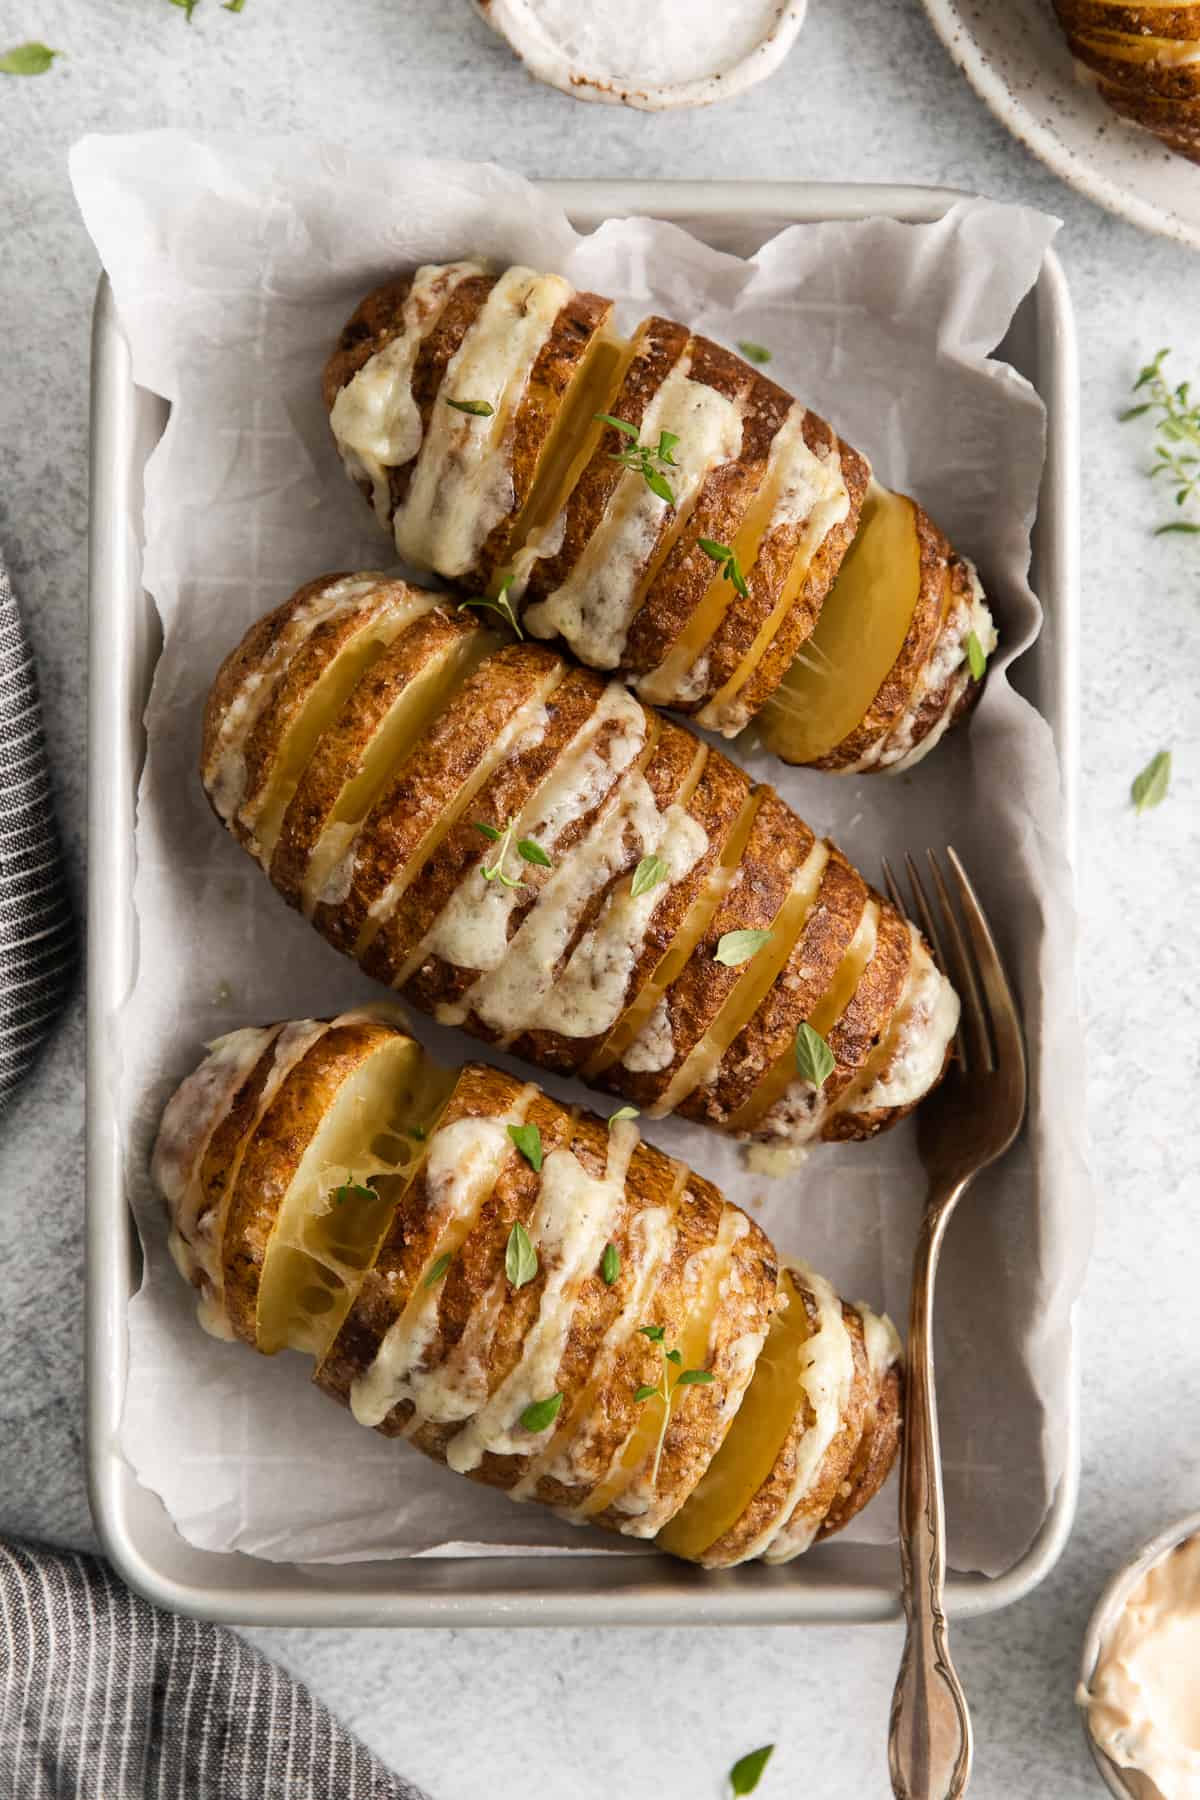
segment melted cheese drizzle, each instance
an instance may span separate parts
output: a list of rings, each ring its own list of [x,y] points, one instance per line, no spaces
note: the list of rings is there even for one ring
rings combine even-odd
[[[512,421],[538,357],[573,290],[564,279],[517,266],[500,276],[447,366],[420,448],[408,493],[393,517],[397,553],[452,580],[466,573],[492,529],[511,512],[514,504]],[[490,405],[490,417],[465,413],[449,404],[450,398]]]
[[[619,783],[615,800],[555,868],[498,963],[468,990],[460,1007],[439,1012],[443,1022],[459,1022],[471,1012],[509,1039],[533,1024],[572,1037],[590,1037],[612,1029],[623,1009],[629,978],[638,959],[648,922],[662,895],[662,884],[633,899],[631,877],[608,894],[599,914],[559,972],[560,962],[588,904],[630,862],[657,853],[666,865],[666,882],[681,880],[707,850],[705,831],[683,808],[672,804],[662,814],[639,766]]]
[[[668,374],[645,409],[640,441],[653,447],[663,429],[677,434],[676,466],[661,468],[675,499],[674,509],[651,491],[640,473],[627,469],[615,486],[603,515],[571,571],[552,593],[526,610],[525,623],[534,636],[547,638],[561,635],[582,661],[600,669],[615,668],[620,661],[644,575],[665,527],[689,507],[706,476],[715,467],[739,456],[742,439],[742,410],[736,402],[689,377],[690,359],[685,354]]]
[[[887,1107],[903,1107],[915,1103],[928,1091],[940,1073],[959,1022],[960,1000],[952,986],[934,965],[915,928],[911,927],[912,955],[907,990],[881,1049],[872,1055],[860,1076],[832,1110],[853,1115]]]
[[[971,679],[967,647],[968,636],[974,632],[986,659],[999,643],[996,625],[974,565],[967,563],[971,597],[959,606],[945,626],[913,689],[910,703],[893,729],[875,746],[849,772],[877,764],[892,773],[905,772],[920,763],[940,741],[953,721],[955,710]],[[951,682],[941,713],[922,738],[914,744],[913,735],[921,709],[928,698],[947,683]]]
[[[215,743],[203,771],[204,784],[213,805],[227,825],[244,799],[247,777],[245,749],[254,728],[297,652],[319,624],[359,609],[359,602],[386,578],[378,572],[366,572],[331,583],[296,607],[283,627],[230,698],[221,717]]]
[[[557,1148],[545,1159],[536,1208],[528,1229],[545,1276],[537,1318],[525,1337],[519,1362],[446,1448],[447,1464],[463,1474],[478,1466],[485,1453],[518,1456],[547,1443],[554,1430],[553,1423],[533,1434],[520,1421],[527,1407],[558,1392],[558,1371],[568,1341],[574,1309],[582,1286],[596,1271],[624,1203],[626,1174],[639,1134],[629,1121],[619,1121],[610,1131],[605,1175],[601,1180],[589,1175],[568,1147]]]
[[[802,1263],[793,1263],[794,1278],[813,1295],[817,1309],[817,1326],[805,1345],[809,1357],[800,1383],[813,1417],[797,1448],[792,1481],[775,1524],[747,1549],[747,1556],[761,1555],[769,1563],[786,1562],[809,1548],[818,1532],[822,1517],[804,1513],[802,1504],[812,1491],[825,1459],[841,1427],[854,1379],[853,1342],[843,1317],[840,1299],[828,1282]]]
[[[743,527],[753,536],[748,547],[733,541],[745,574],[750,578],[764,546],[776,532],[809,522],[797,545],[787,580],[790,588],[795,571],[806,568],[826,534],[847,514],[849,502],[836,449],[820,457],[807,446],[803,432],[808,410],[797,403],[791,408],[771,443],[758,498],[752,505]],[[637,682],[638,691],[651,703],[667,705],[694,701],[708,692],[708,645],[726,616],[727,606],[713,603],[729,599],[730,590],[719,572],[698,610],[710,625],[698,642],[690,620],[662,662]]]
[[[616,780],[640,755],[646,739],[646,714],[626,689],[609,683],[589,717],[517,817],[514,837],[536,841],[555,861],[555,847],[566,832],[599,805]],[[458,966],[486,971],[497,968],[508,950],[511,916],[527,890],[484,881],[479,872],[492,852],[485,847],[476,866],[468,872],[402,970],[397,985],[402,985],[430,953]]]
[[[402,309],[401,331],[386,345],[369,358],[337,395],[329,419],[346,471],[352,479],[370,481],[374,511],[380,524],[388,528],[391,512],[389,471],[407,464],[420,450],[422,435],[420,411],[412,392],[412,376],[421,344],[437,323],[453,290],[465,279],[486,274],[483,264],[467,261],[444,265],[426,265],[417,270]]]
[[[778,601],[732,676],[697,715],[697,723],[728,736],[744,728],[753,710],[739,696],[796,601],[809,572],[812,561],[830,533],[845,521],[851,506],[836,443],[819,454],[812,451],[803,439],[804,408],[796,405],[778,435],[780,503],[770,529],[790,529],[803,524]]]
[[[350,1409],[360,1424],[378,1427],[400,1400],[412,1400],[426,1417],[462,1416],[446,1410],[445,1393],[452,1389],[441,1368],[426,1369],[425,1359],[437,1337],[441,1287],[424,1285],[429,1270],[443,1254],[453,1254],[471,1229],[506,1160],[516,1153],[506,1127],[521,1123],[538,1090],[527,1085],[507,1114],[494,1118],[461,1118],[436,1131],[430,1141],[424,1173],[428,1212],[434,1221],[429,1253],[402,1311],[385,1334],[369,1367],[351,1384]]]
[[[550,682],[514,711],[456,795],[420,841],[412,855],[371,904],[353,954],[361,957],[430,853],[431,845],[439,839],[497,766],[509,757],[535,747],[544,735],[548,721],[545,700]],[[351,885],[362,833],[371,824],[369,814],[339,864],[335,865],[327,879],[321,898],[334,904],[343,900]]]
[[[531,1462],[519,1482],[509,1491],[519,1501],[533,1496],[542,1478],[573,1488],[589,1481],[589,1458],[593,1453],[596,1436],[605,1424],[604,1409],[595,1407],[595,1398],[611,1382],[614,1366],[640,1323],[647,1317],[650,1300],[670,1256],[676,1237],[672,1206],[645,1206],[636,1213],[627,1230],[624,1263],[633,1275],[624,1304],[606,1332],[593,1361],[587,1386],[573,1415],[577,1422],[559,1437],[553,1437],[545,1450]],[[680,1167],[673,1201],[687,1174]],[[628,1122],[620,1120],[613,1130],[621,1129]]]

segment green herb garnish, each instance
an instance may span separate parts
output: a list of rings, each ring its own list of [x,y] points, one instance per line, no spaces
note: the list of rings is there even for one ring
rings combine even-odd
[[[539,1433],[552,1424],[557,1417],[563,1402],[563,1392],[558,1392],[553,1395],[532,1403],[524,1409],[520,1416],[520,1424],[531,1433]]]
[[[675,506],[675,497],[666,479],[654,465],[659,464],[669,467],[677,467],[673,452],[679,441],[678,435],[661,429],[657,445],[644,445],[639,442],[639,428],[612,415],[598,412],[593,418],[615,429],[631,440],[628,448],[610,453],[610,458],[625,468],[641,475],[650,490],[669,505]]]
[[[795,1042],[795,1062],[800,1075],[820,1090],[836,1067],[836,1060],[825,1039],[807,1023],[803,1021],[797,1032]]]
[[[669,872],[666,863],[660,856],[652,854],[642,858],[635,869],[630,892],[631,898],[638,899],[665,880]]]
[[[446,404],[458,411],[475,417],[490,417],[494,415],[494,407],[486,401],[470,400],[462,400],[446,397]]]
[[[684,1369],[671,1382],[671,1368],[681,1365],[682,1355],[677,1348],[667,1348],[665,1340],[665,1328],[657,1325],[644,1325],[637,1330],[659,1348],[661,1361],[660,1374],[657,1384],[639,1386],[634,1393],[635,1402],[642,1403],[656,1397],[662,1401],[663,1407],[651,1476],[651,1486],[656,1485],[675,1392],[681,1387],[710,1384],[715,1380],[712,1371],[704,1369]]]
[[[1162,369],[1171,350],[1163,349],[1140,372],[1132,390],[1148,396],[1119,415],[1122,423],[1154,413],[1154,461],[1149,471],[1150,480],[1164,475],[1174,489],[1175,505],[1182,509],[1200,498],[1200,405],[1191,399],[1190,384],[1185,381],[1172,388]],[[1157,526],[1155,536],[1173,533],[1200,534],[1200,524],[1187,518]]]
[[[525,1227],[518,1220],[511,1228],[506,1246],[505,1268],[507,1277],[512,1286],[517,1289],[531,1282],[538,1272],[538,1258]]]
[[[445,1276],[453,1259],[451,1253],[447,1252],[436,1259],[424,1279],[423,1288],[429,1289],[438,1284]]]
[[[199,0],[170,0],[170,4],[185,11],[186,20],[189,25],[192,21],[192,16]]]
[[[540,1131],[537,1124],[508,1125],[507,1130],[510,1139],[535,1172],[540,1172],[543,1165],[543,1148]]]
[[[732,1796],[744,1796],[752,1794],[757,1788],[762,1775],[775,1747],[771,1744],[761,1747],[745,1755],[734,1764],[728,1774]]]
[[[601,1261],[601,1274],[606,1285],[611,1286],[616,1282],[619,1276],[621,1266],[620,1257],[615,1245],[610,1241],[605,1247]]]
[[[472,821],[474,828],[489,840],[500,845],[495,858],[490,865],[485,861],[481,866],[482,877],[489,882],[497,880],[505,887],[514,888],[524,885],[519,877],[507,875],[504,870],[505,859],[513,844],[515,821],[510,819],[503,831],[483,821]],[[552,869],[553,863],[543,848],[534,839],[518,839],[515,847],[523,861],[538,866]]]
[[[377,1191],[371,1186],[353,1182],[349,1182],[335,1187],[333,1196],[336,1204],[342,1205],[351,1197],[374,1201],[379,1198]]]
[[[1131,798],[1139,814],[1158,806],[1167,795],[1170,781],[1172,760],[1170,751],[1159,751],[1138,774],[1131,785]]]
[[[629,1105],[620,1108],[609,1117],[608,1124],[610,1129],[615,1124],[622,1121],[636,1119],[639,1115],[638,1109]]]
[[[466,608],[477,608],[495,611],[504,621],[519,639],[523,639],[524,635],[508,595],[508,591],[515,577],[511,571],[502,581],[495,597],[479,596],[469,597],[458,602],[459,609]]]
[[[771,352],[764,345],[748,340],[739,340],[736,347],[744,357],[752,363],[761,366],[771,362]]]
[[[987,663],[987,655],[976,632],[972,629],[966,636],[965,643],[968,664],[971,677],[978,682],[985,674]]]
[[[724,933],[719,940],[712,959],[728,967],[737,967],[749,961],[774,935],[770,929],[746,929]]]
[[[699,548],[720,567],[725,578],[730,581],[737,593],[744,598],[748,596],[749,591],[747,583],[739,565],[735,551],[732,547],[702,537],[697,540]]]
[[[65,54],[39,42],[33,41],[16,46],[0,55],[0,73],[15,76],[36,76],[49,71],[56,57]]]

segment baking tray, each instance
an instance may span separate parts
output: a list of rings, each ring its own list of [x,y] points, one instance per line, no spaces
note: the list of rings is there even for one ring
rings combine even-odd
[[[142,719],[161,638],[156,610],[142,585],[142,470],[167,421],[167,403],[135,385],[110,288],[102,277],[96,301],[93,336],[90,545],[89,824],[87,1118],[87,1464],[93,1517],[108,1556],[133,1588],[170,1611],[234,1623],[291,1626],[823,1623],[881,1620],[901,1611],[895,1549],[836,1541],[792,1565],[704,1573],[666,1557],[520,1555],[296,1565],[196,1550],[177,1534],[157,1496],[140,1486],[118,1448],[127,1363],[126,1308],[140,1278],[140,1247],[125,1195],[108,1026],[128,992],[135,968],[137,927],[133,904],[135,794],[146,745]],[[1015,667],[1014,681],[1053,726],[1062,764],[1068,850],[1074,862],[1078,807],[1078,375],[1072,311],[1061,264],[1050,254],[1000,350],[1043,396],[1048,418],[1047,455],[1033,540],[1033,583],[1047,614],[1040,639]],[[607,217],[644,213],[677,222],[718,248],[745,256],[789,223],[886,216],[915,223],[935,220],[962,196],[950,190],[878,185],[614,181],[545,183],[579,230],[592,230]],[[1078,1375],[1073,1349],[1064,1474],[1044,1524],[1025,1556],[999,1579],[951,1572],[947,1584],[948,1610],[959,1618],[994,1610],[1024,1596],[1052,1568],[1068,1536],[1078,1487]]]

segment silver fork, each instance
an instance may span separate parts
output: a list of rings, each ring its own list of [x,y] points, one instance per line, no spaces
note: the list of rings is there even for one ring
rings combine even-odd
[[[983,909],[955,851],[948,847],[949,884],[932,850],[927,855],[941,929],[911,855],[904,857],[917,916],[938,964],[958,989],[963,1008],[952,1062],[943,1083],[918,1111],[918,1144],[929,1179],[928,1199],[915,1251],[908,1344],[907,1402],[900,1471],[900,1547],[907,1634],[890,1715],[889,1764],[894,1794],[901,1800],[956,1800],[965,1793],[971,1771],[972,1731],[965,1695],[949,1654],[944,1606],[945,1529],[932,1342],[934,1280],[942,1242],[955,1206],[975,1176],[1008,1149],[1020,1129],[1026,1105],[1026,1063],[1018,1012]],[[890,868],[883,864],[888,894],[901,913],[907,911]]]

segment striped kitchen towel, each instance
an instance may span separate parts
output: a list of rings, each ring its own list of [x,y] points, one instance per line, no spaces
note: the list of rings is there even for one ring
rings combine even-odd
[[[53,811],[36,675],[15,594],[0,556],[0,1109],[30,1068],[71,987],[76,961],[76,935],[63,873],[61,850]]]
[[[162,1613],[128,1590],[98,1557],[0,1541],[0,1795],[5,1800],[218,1800],[427,1800],[420,1790],[386,1770],[305,1688],[229,1631]]]

